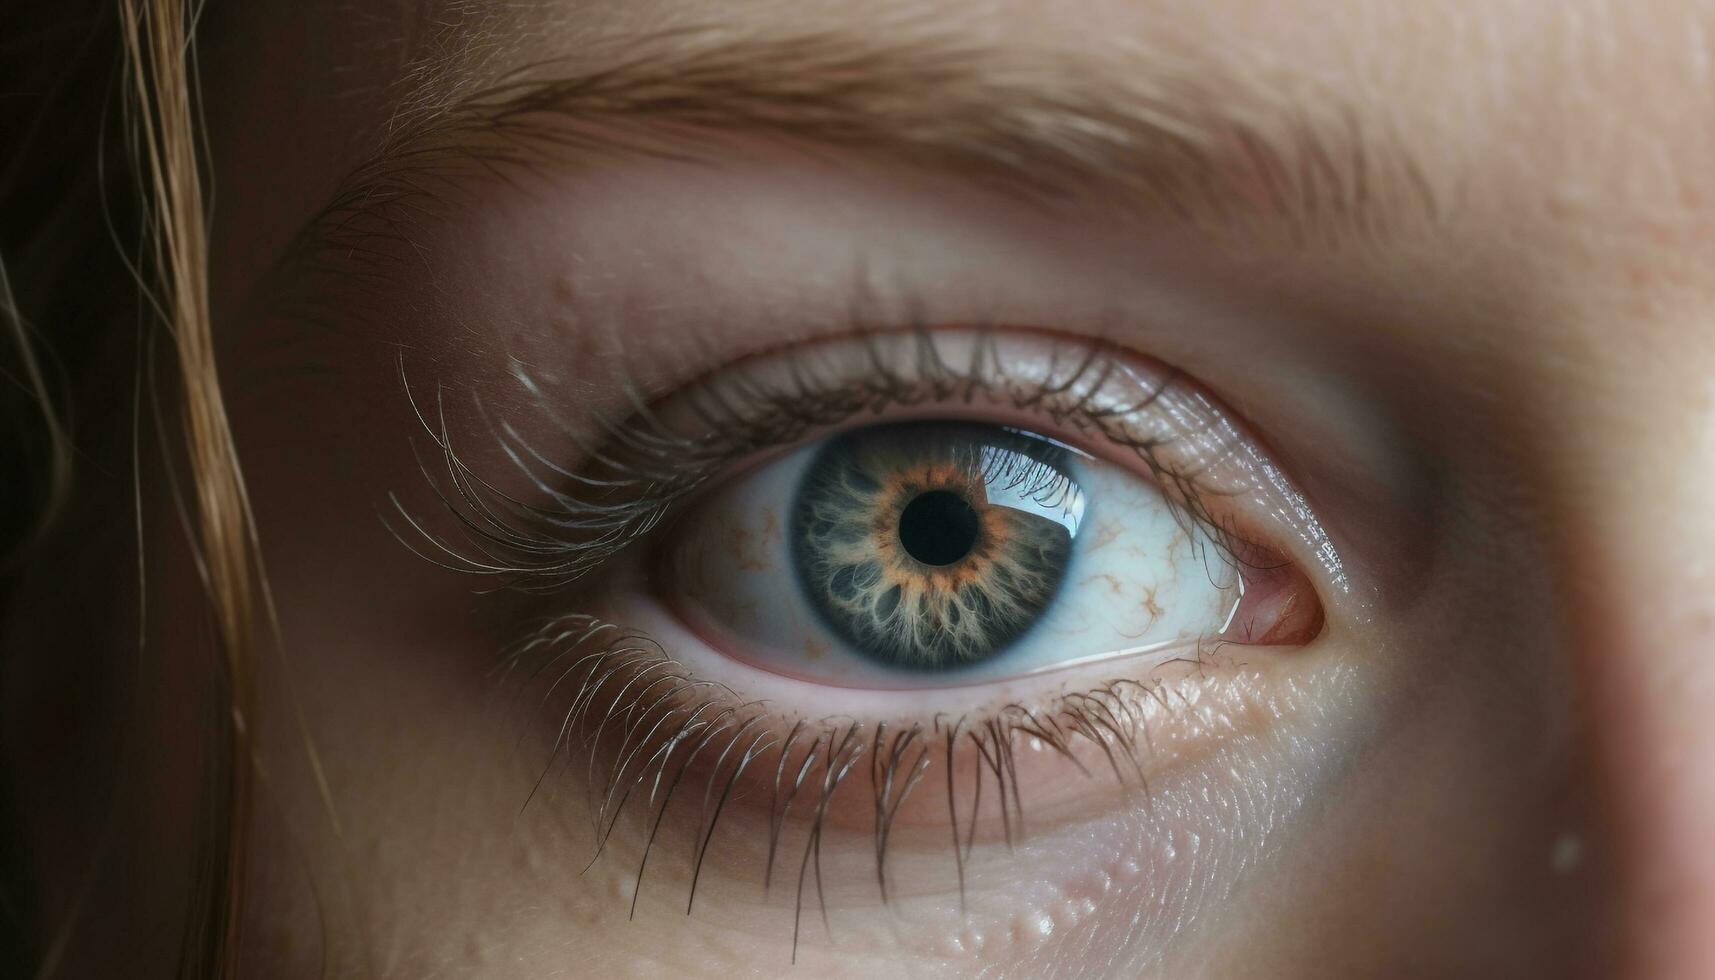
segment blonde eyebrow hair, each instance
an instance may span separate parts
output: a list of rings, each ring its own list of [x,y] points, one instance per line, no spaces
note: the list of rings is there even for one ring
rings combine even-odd
[[[1358,107],[1334,96],[1299,105],[1261,79],[1219,72],[1189,55],[1133,51],[1124,57],[1085,57],[1063,50],[974,45],[950,35],[879,33],[873,36],[841,30],[777,36],[735,37],[731,31],[679,31],[592,46],[573,56],[530,64],[486,85],[449,86],[457,95],[408,98],[379,150],[353,172],[299,241],[299,252],[334,243],[345,257],[365,254],[364,236],[411,237],[400,228],[440,207],[463,182],[545,167],[585,166],[635,155],[707,161],[723,155],[713,142],[726,135],[757,138],[810,149],[832,149],[969,174],[1055,204],[1096,192],[1122,198],[1140,211],[1212,227],[1257,224],[1326,240],[1371,239],[1438,215],[1436,197],[1422,171],[1397,138],[1365,120]]]

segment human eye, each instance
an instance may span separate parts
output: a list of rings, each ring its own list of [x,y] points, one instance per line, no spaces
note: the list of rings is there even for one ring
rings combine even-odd
[[[662,892],[678,877],[690,909],[710,861],[725,897],[734,881],[748,881],[761,903],[784,881],[795,950],[805,911],[872,881],[859,906],[897,894],[959,896],[957,916],[972,916],[968,878],[992,882],[1010,847],[1064,841],[1177,799],[1187,804],[1162,830],[1168,842],[1206,835],[1217,761],[1235,774],[1234,740],[1257,740],[1305,700],[1302,682],[1282,683],[1277,663],[1316,641],[1327,625],[1319,590],[1341,587],[1339,560],[1304,502],[1246,428],[1190,377],[1128,350],[1086,338],[1032,329],[916,326],[862,331],[740,358],[653,398],[637,395],[625,415],[586,433],[563,421],[549,428],[580,449],[563,462],[506,419],[490,422],[520,488],[504,491],[467,468],[433,422],[449,466],[439,479],[443,498],[464,523],[460,538],[427,535],[430,557],[533,592],[544,621],[508,653],[507,670],[540,709],[545,778],[576,773],[587,795],[598,855],[629,868],[634,908],[650,875]],[[548,388],[521,365],[512,372],[543,416],[559,418]],[[1101,857],[1079,874],[1112,874]]]
[[[717,650],[761,668],[811,681],[849,687],[910,687],[960,684],[1195,643],[1200,636],[1219,634],[1237,606],[1241,579],[1227,566],[1194,575],[1210,538],[1175,520],[1164,499],[1122,468],[1077,452],[1040,434],[992,424],[932,419],[869,425],[817,441],[724,488],[666,547],[669,565],[661,584],[677,601],[675,611]]]
[[[895,338],[789,356],[821,361],[817,385],[793,396],[810,400],[865,379],[839,367],[861,349],[860,373],[880,365],[895,383],[927,373],[939,376],[951,396],[908,390],[880,396],[863,410],[707,491],[660,544],[651,583],[665,606],[712,650],[775,674],[849,688],[918,688],[968,684],[1126,658],[1132,670],[1198,653],[1206,642],[1302,645],[1321,627],[1320,605],[1307,579],[1270,549],[1246,539],[1216,482],[1234,447],[1204,443],[1217,419],[1198,407],[1184,379],[1116,351],[1055,340],[964,334],[916,337],[908,347]],[[765,367],[748,370],[739,391],[756,392]],[[928,356],[930,371],[907,360]]]

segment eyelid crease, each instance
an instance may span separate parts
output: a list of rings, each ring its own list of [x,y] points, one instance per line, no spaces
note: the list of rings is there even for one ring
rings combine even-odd
[[[582,462],[564,466],[540,450],[509,421],[484,419],[506,459],[541,502],[525,501],[477,474],[454,449],[439,388],[432,415],[416,402],[401,362],[401,374],[413,411],[440,454],[441,473],[420,460],[422,474],[459,525],[460,541],[433,532],[392,495],[394,509],[410,530],[393,533],[420,555],[447,568],[497,578],[503,587],[548,594],[566,588],[649,534],[722,473],[754,457],[829,431],[853,419],[927,407],[1008,409],[1035,414],[1137,457],[1187,531],[1201,530],[1225,563],[1248,564],[1260,545],[1237,531],[1235,519],[1218,515],[1213,502],[1230,491],[1211,482],[1220,465],[1242,453],[1245,442],[1224,414],[1174,370],[1154,365],[1148,378],[1134,356],[1104,341],[1074,339],[1037,330],[917,325],[904,329],[859,328],[846,337],[745,357],[651,403],[626,384],[633,414],[623,421],[597,417],[593,441],[556,411],[551,395],[519,364],[512,373],[556,433],[575,446]],[[1011,363],[1001,346],[1026,344],[1047,349],[1047,365],[1033,378]],[[832,363],[852,342],[861,345],[862,369]],[[946,355],[961,342],[969,348],[958,361]]]

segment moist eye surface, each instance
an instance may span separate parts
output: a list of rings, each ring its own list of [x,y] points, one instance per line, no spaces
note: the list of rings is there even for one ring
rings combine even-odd
[[[833,439],[811,460],[791,505],[792,557],[798,587],[832,632],[855,652],[890,666],[923,671],[948,671],[990,660],[1027,632],[1053,603],[1066,575],[1087,503],[1070,452],[1046,440],[999,426],[951,422],[911,422],[867,427]]]
[[[451,455],[443,498],[459,517],[463,541],[429,536],[429,557],[569,601],[604,595],[617,623],[672,636],[672,652],[695,660],[709,682],[802,712],[840,716],[855,698],[873,717],[898,718],[909,692],[940,688],[961,692],[907,707],[917,718],[982,698],[981,684],[1122,660],[1133,677],[1200,652],[1206,642],[1297,647],[1319,635],[1323,615],[1313,585],[1273,543],[1289,542],[1339,575],[1339,557],[1295,491],[1211,396],[1171,369],[1113,347],[1035,331],[994,327],[868,333],[744,358],[642,407],[630,420],[605,423],[612,436],[582,464],[559,464],[506,423],[501,447],[529,484],[522,497],[500,492]],[[546,391],[522,371],[516,377],[572,445],[587,443],[546,401]]]

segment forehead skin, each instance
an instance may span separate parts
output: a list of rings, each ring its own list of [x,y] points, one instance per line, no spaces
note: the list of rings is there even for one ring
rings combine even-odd
[[[898,17],[877,14],[877,4],[672,2],[510,4],[504,17],[405,3],[353,17],[345,0],[230,4],[212,13],[204,70],[222,84],[209,95],[219,204],[214,242],[216,311],[229,314],[348,170],[371,154],[403,98],[429,104],[524,64],[577,56],[596,39],[689,25],[745,32],[954,30],[999,52],[1023,47],[1140,63],[1167,51],[1218,76],[1246,76],[1308,114],[1335,101],[1368,131],[1394,134],[1444,204],[1435,232],[1358,256],[1384,295],[1453,315],[1373,320],[1339,338],[1420,379],[1421,397],[1463,414],[1457,427],[1516,455],[1528,486],[1472,486],[1545,541],[1568,620],[1564,627],[1604,775],[1602,794],[1623,836],[1637,949],[1688,976],[1715,969],[1715,953],[1696,949],[1702,924],[1715,922],[1715,850],[1702,845],[1715,816],[1715,605],[1715,496],[1703,474],[1715,474],[1715,207],[1715,102],[1709,41],[1715,9],[1696,2],[1374,0],[1069,2],[962,2],[889,6]]]

